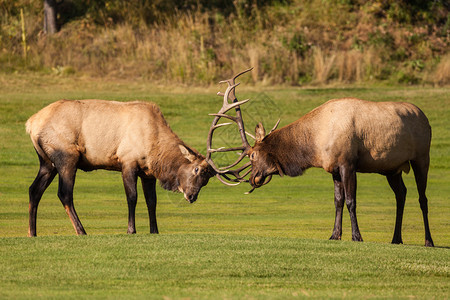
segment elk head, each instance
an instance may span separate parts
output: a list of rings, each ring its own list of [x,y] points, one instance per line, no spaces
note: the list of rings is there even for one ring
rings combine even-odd
[[[195,202],[197,198],[201,188],[207,184],[210,178],[214,176],[215,172],[212,168],[204,158],[203,156],[196,155],[196,153],[192,151],[183,145],[179,145],[179,149],[183,155],[189,162],[181,165],[177,172],[178,186],[178,190],[183,193],[186,200],[191,203]]]
[[[267,136],[265,133],[265,130],[261,122],[255,127],[255,144],[249,151],[248,155],[250,159],[252,170],[251,175],[249,181],[253,188],[257,188],[263,185],[268,183],[271,179],[272,175],[277,174],[284,177],[284,173],[277,160],[275,151],[276,151],[270,142],[265,141],[265,138],[269,136],[276,128],[278,125],[280,120],[279,119],[274,127]]]
[[[270,153],[261,150],[262,143],[266,136],[265,131],[261,123],[258,124],[255,131],[255,137],[245,131],[240,105],[245,104],[249,99],[238,101],[235,95],[235,89],[240,83],[235,84],[235,79],[239,76],[254,69],[250,68],[235,75],[230,79],[219,82],[222,83],[227,83],[228,87],[224,93],[220,92],[217,94],[223,97],[223,104],[218,113],[210,114],[215,117],[210,128],[207,141],[207,153],[206,160],[216,172],[216,176],[222,183],[232,186],[240,184],[242,182],[250,182],[253,188],[247,193],[251,193],[256,188],[266,184],[271,180],[273,174],[277,173],[282,176],[283,174],[277,163],[271,159]],[[212,148],[212,139],[214,131],[218,128],[232,124],[233,123],[219,123],[220,118],[224,118],[233,121],[238,125],[242,146],[227,148]],[[219,167],[212,161],[211,154],[218,152],[230,152],[240,151],[239,158],[233,163],[224,167]],[[238,165],[247,155],[250,159],[250,161],[233,170],[232,168]],[[247,140],[246,135],[250,136],[256,140],[255,144],[252,148]],[[233,116],[226,113],[234,108],[237,115]],[[268,136],[275,130],[280,121],[279,119],[273,129],[269,132]],[[245,177],[251,173],[250,179],[246,181]]]

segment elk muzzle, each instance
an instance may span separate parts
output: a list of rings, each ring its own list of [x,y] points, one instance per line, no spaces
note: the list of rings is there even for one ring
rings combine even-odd
[[[272,175],[264,176],[266,175],[258,174],[258,173],[254,175],[252,174],[249,180],[250,183],[253,188],[258,188],[270,182],[272,178]]]
[[[185,200],[192,204],[193,203],[197,200],[198,195],[200,191],[201,190],[193,191],[195,192],[188,191],[184,191],[179,185],[178,190],[182,193],[183,193]]]
[[[184,194],[185,199],[190,203],[192,204],[193,203],[197,200],[198,194],[198,193],[194,194],[189,194],[191,195]]]

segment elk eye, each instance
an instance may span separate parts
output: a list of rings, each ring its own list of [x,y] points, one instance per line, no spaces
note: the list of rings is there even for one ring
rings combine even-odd
[[[194,173],[197,174],[198,174],[199,170],[199,167],[197,167],[194,169]]]
[[[255,156],[255,155],[254,151],[252,154],[251,152],[250,159],[253,160]]]

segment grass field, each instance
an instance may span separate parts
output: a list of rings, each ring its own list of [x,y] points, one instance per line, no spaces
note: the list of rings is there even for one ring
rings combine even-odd
[[[450,149],[450,89],[423,87],[385,87],[305,88],[240,87],[238,98],[253,98],[247,109],[247,130],[251,131],[261,118],[268,129],[281,117],[281,127],[329,99],[348,96],[378,101],[409,101],[421,107],[429,118],[433,131],[428,191],[430,226],[435,245],[434,249],[425,248],[423,223],[412,173],[404,176],[408,192],[403,225],[403,245],[390,245],[395,221],[395,199],[384,177],[373,174],[358,174],[358,219],[364,243],[352,243],[348,213],[344,213],[343,242],[328,241],[334,221],[333,186],[331,176],[322,170],[310,169],[301,178],[276,178],[268,185],[249,195],[244,195],[250,186],[225,187],[214,179],[203,189],[197,202],[190,206],[181,196],[159,189],[157,215],[161,235],[150,237],[146,207],[141,195],[137,208],[137,236],[127,236],[127,207],[120,174],[106,171],[79,172],[75,188],[75,207],[89,236],[76,238],[70,221],[56,195],[56,181],[49,187],[40,204],[38,215],[38,239],[25,238],[28,224],[28,188],[38,171],[38,160],[23,126],[27,118],[44,106],[60,98],[75,99],[97,98],[126,101],[138,99],[157,102],[174,131],[188,144],[205,153],[207,132],[212,118],[207,114],[218,111],[221,99],[214,94],[222,87],[197,88],[152,86],[149,82],[95,81],[76,77],[70,78],[40,77],[15,75],[11,77],[0,76],[0,262],[0,298],[77,298],[81,297],[114,298],[284,298],[304,297],[357,298],[363,297],[400,298],[412,297],[446,299],[450,294]]]

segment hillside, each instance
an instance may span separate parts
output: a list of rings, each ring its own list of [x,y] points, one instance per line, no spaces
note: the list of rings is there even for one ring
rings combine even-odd
[[[130,1],[108,0],[95,1],[83,0],[66,0],[59,6],[58,22],[60,29],[58,33],[49,35],[43,33],[43,1],[11,0],[0,0],[0,73],[41,72],[67,76],[84,75],[97,77],[140,78],[163,83],[180,83],[202,85],[216,82],[234,71],[253,66],[252,81],[256,83],[297,85],[339,83],[382,82],[397,84],[422,84],[445,85],[450,83],[450,56],[449,52],[450,18],[448,3],[444,1],[344,0],[277,1],[263,0],[210,1],[176,0],[142,0]],[[25,33],[22,32],[20,9],[23,9]]]

